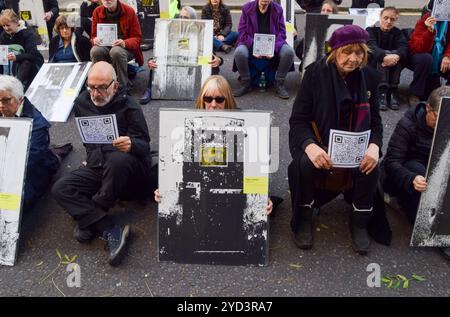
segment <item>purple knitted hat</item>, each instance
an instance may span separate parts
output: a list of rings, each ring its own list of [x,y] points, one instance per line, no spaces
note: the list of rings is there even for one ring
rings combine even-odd
[[[356,25],[346,25],[334,31],[328,43],[330,47],[334,50],[340,47],[350,44],[366,44],[368,40],[369,36],[367,31]]]

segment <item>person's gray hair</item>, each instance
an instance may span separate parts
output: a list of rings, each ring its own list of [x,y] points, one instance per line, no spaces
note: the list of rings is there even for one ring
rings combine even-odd
[[[0,75],[0,91],[9,91],[13,97],[14,97],[19,100],[24,96],[24,88],[22,83],[16,78],[12,76],[6,75]]]
[[[197,19],[197,14],[195,10],[195,9],[190,6],[183,6],[181,10],[180,11],[180,12],[184,10],[185,11],[188,13],[189,19]]]
[[[428,104],[429,104],[433,111],[438,112],[440,108],[441,103],[441,99],[444,97],[449,97],[450,99],[450,86],[442,86],[438,88],[434,90],[433,90],[428,99]]]

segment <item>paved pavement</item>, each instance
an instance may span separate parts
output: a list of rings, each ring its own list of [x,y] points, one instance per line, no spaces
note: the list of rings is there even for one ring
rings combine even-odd
[[[157,262],[157,205],[152,203],[146,205],[130,204],[117,206],[112,213],[119,221],[131,223],[135,234],[126,259],[119,268],[111,268],[106,263],[106,255],[101,240],[82,246],[72,238],[73,222],[48,194],[44,196],[33,213],[24,216],[17,264],[13,267],[0,267],[0,296],[102,296],[318,296],[450,296],[449,262],[444,260],[435,249],[408,247],[412,229],[400,212],[389,209],[388,215],[393,231],[392,245],[388,247],[373,243],[369,256],[360,256],[352,252],[348,227],[348,214],[351,208],[340,198],[323,208],[320,217],[316,219],[315,246],[311,251],[298,250],[294,245],[289,227],[290,206],[286,171],[290,160],[287,141],[288,133],[288,122],[293,102],[300,81],[299,72],[288,74],[287,85],[291,96],[290,100],[280,100],[272,90],[265,93],[255,91],[238,99],[239,108],[273,111],[274,126],[280,127],[280,169],[272,175],[271,191],[285,200],[277,211],[276,217],[271,219],[270,238],[270,261],[267,267],[194,265]],[[86,157],[75,126],[72,113],[67,123],[54,124],[51,130],[52,141],[56,143],[71,141],[75,150],[64,162],[58,176],[79,166]],[[409,278],[415,273],[427,279],[421,282],[411,281],[408,288],[369,288],[366,283],[369,274],[366,269],[369,263],[378,263],[381,267],[381,274],[391,276],[400,274]],[[166,107],[192,108],[193,103],[185,101],[153,101],[142,107],[148,123],[154,149],[158,149],[159,109]],[[395,125],[406,109],[406,95],[412,72],[405,70],[401,79],[402,107],[398,112],[389,111],[382,114],[386,144]],[[67,275],[64,265],[60,265],[56,250],[71,257],[77,255],[77,262],[81,269],[81,288],[69,288],[66,283]],[[232,55],[224,55],[225,64],[220,71],[230,82],[233,87],[237,87],[237,74],[231,72]],[[145,85],[148,73],[143,71],[134,82],[133,96],[137,98]],[[417,17],[405,16],[400,19],[400,27],[412,26]],[[144,55],[151,56],[151,50]]]

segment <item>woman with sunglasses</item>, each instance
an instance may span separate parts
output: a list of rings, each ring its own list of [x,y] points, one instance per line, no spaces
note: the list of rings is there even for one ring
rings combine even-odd
[[[236,102],[228,82],[223,76],[217,75],[213,75],[208,78],[203,85],[201,91],[196,100],[195,105],[195,109],[218,110],[232,110],[237,109]],[[158,203],[160,203],[162,198],[159,189],[156,189],[154,193],[154,200]],[[273,207],[273,203],[269,198],[266,210],[267,214],[271,214]]]

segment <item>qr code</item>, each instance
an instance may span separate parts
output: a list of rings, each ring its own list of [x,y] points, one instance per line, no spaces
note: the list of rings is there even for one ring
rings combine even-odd
[[[88,120],[84,119],[80,120],[80,125],[83,132],[84,137],[87,142],[98,143],[111,143],[116,138],[115,134],[114,125],[112,118],[99,118],[92,120]]]
[[[333,135],[333,144],[334,142],[332,157],[333,162],[341,164],[356,164],[360,163],[364,155],[365,151],[365,145],[367,141],[367,136],[357,136],[359,137],[340,135]]]

